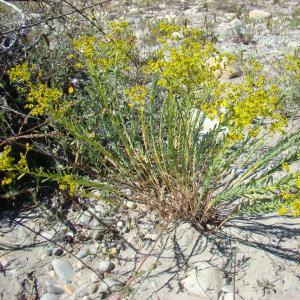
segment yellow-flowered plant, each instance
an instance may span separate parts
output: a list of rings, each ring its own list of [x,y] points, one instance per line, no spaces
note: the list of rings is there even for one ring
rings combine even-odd
[[[300,80],[300,57],[298,57],[295,55],[287,55],[284,62],[285,65],[285,69],[291,74],[288,75],[293,75],[296,80]]]
[[[88,68],[102,72],[110,71],[117,64],[122,67],[124,71],[130,69],[130,61],[132,60],[131,53],[134,49],[134,45],[133,41],[134,37],[132,33],[128,28],[128,23],[124,21],[110,21],[109,32],[104,37],[88,36],[82,36],[74,41],[74,47],[83,57],[84,63]],[[82,68],[83,64],[80,62],[76,64],[76,68]]]
[[[25,153],[20,153],[20,157],[18,161],[16,162],[12,155],[12,150],[10,146],[5,146],[3,150],[0,154],[0,172],[3,173],[3,178],[1,182],[2,187],[3,186],[12,184],[14,179],[18,176],[26,174],[29,172],[29,169],[27,161],[27,154],[28,152],[31,148],[28,142],[25,146]]]
[[[300,132],[293,132],[270,146],[264,144],[265,140],[259,140],[257,135],[283,131],[288,121],[281,113],[281,93],[278,83],[267,77],[261,64],[251,61],[243,67],[243,77],[235,82],[225,75],[236,59],[233,55],[220,53],[204,35],[202,31],[191,27],[161,22],[152,27],[153,39],[158,49],[148,58],[139,59],[134,35],[125,21],[110,23],[107,34],[100,36],[84,36],[73,41],[77,56],[71,59],[89,76],[91,84],[87,84],[84,99],[88,103],[97,103],[96,112],[92,111],[90,115],[99,117],[100,128],[91,128],[81,123],[76,110],[73,119],[67,115],[59,120],[61,126],[68,131],[78,146],[79,152],[84,149],[88,157],[94,157],[95,162],[91,161],[81,169],[81,173],[93,174],[98,171],[99,177],[105,181],[97,186],[120,196],[125,187],[133,191],[132,198],[156,211],[167,220],[188,220],[205,230],[208,224],[220,225],[241,209],[242,205],[258,207],[263,202],[271,203],[273,209],[278,206],[278,202],[289,201],[290,206],[281,205],[280,214],[291,208],[297,213],[299,180],[298,175],[277,178],[272,176],[280,169],[287,171],[290,163],[296,161],[300,146]],[[48,174],[39,171],[38,175],[57,180],[62,190],[68,190],[73,196],[84,186],[96,186],[97,182],[88,182],[73,174]],[[18,70],[10,75],[13,81],[33,82],[26,72],[26,68],[34,74],[34,66],[20,66]],[[29,84],[27,105],[34,104],[46,94],[38,83],[35,88]],[[48,109],[44,99],[39,104],[43,112]],[[50,102],[55,104],[55,98],[60,96],[57,91]],[[19,165],[26,170],[23,156]],[[266,119],[270,120],[267,125],[262,122]],[[31,87],[39,90],[33,93]],[[46,98],[51,99],[51,92]]]
[[[125,89],[125,94],[129,97],[128,106],[132,108],[136,106],[142,107],[144,104],[145,99],[148,93],[148,91],[146,87],[142,85],[135,85],[135,86]]]
[[[28,63],[24,63],[19,65],[18,65],[8,71],[8,74],[11,81],[17,85],[17,89],[21,94],[25,94],[27,103],[24,107],[30,109],[30,114],[33,116],[41,116],[47,114],[51,112],[62,113],[67,109],[64,107],[62,99],[63,93],[62,91],[56,88],[50,88],[49,86],[41,82],[42,73],[40,69],[34,81],[32,73],[36,67],[35,65],[28,65]]]
[[[76,194],[79,190],[80,186],[76,180],[70,175],[66,175],[61,178],[63,179],[60,179],[59,187],[61,190],[68,191],[71,196],[75,196]]]

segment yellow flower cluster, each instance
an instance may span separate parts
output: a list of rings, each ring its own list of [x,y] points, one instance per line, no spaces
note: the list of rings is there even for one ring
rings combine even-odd
[[[211,100],[201,105],[201,109],[207,113],[212,118],[217,117],[220,121],[225,123],[230,128],[230,132],[228,136],[235,140],[243,139],[246,134],[250,136],[256,136],[264,126],[257,124],[257,118],[263,119],[270,118],[271,122],[268,128],[272,132],[282,131],[287,125],[287,118],[281,115],[280,110],[281,99],[279,85],[270,81],[263,73],[263,66],[253,60],[248,69],[245,69],[245,75],[243,81],[236,83],[230,81],[219,83],[213,88]]]
[[[132,108],[137,105],[137,106],[141,107],[144,105],[144,101],[148,93],[148,92],[147,88],[143,85],[135,85],[135,86],[125,89],[125,93],[129,99],[128,104],[128,106]]]
[[[159,50],[156,58],[150,60],[144,68],[145,75],[154,74],[159,74],[158,84],[163,87],[177,92],[183,88],[189,91],[193,89],[202,88],[204,84],[211,84],[215,79],[214,70],[207,67],[206,60],[217,53],[211,42],[206,41],[204,44],[200,39],[203,34],[199,29],[160,22],[151,30],[159,43]]]
[[[294,217],[300,216],[300,172],[296,172],[292,173],[291,172],[290,167],[286,162],[282,166],[282,170],[286,172],[286,173],[291,173],[293,180],[293,184],[290,186],[286,186],[286,190],[283,190],[281,194],[281,198],[284,202],[278,209],[278,213],[281,215],[285,215],[289,213]]]
[[[11,147],[10,146],[6,146],[2,152],[0,154],[0,171],[5,173],[5,175],[1,182],[1,184],[2,186],[11,184],[16,175],[13,171],[14,167],[14,160],[10,155],[11,151]]]
[[[83,36],[73,41],[74,48],[84,57],[84,65],[82,62],[78,62],[75,66],[80,69],[85,65],[89,67],[91,70],[104,72],[112,69],[116,65],[121,66],[124,71],[129,69],[130,65],[131,56],[130,52],[134,49],[134,43],[132,42],[134,38],[132,34],[128,29],[128,23],[124,21],[114,21],[110,23],[109,29],[109,33],[102,38],[97,38],[94,36]]]
[[[29,169],[27,161],[27,154],[30,149],[31,151],[31,147],[28,143],[24,146],[26,150],[25,153],[20,153],[20,158],[18,162],[16,164],[14,158],[12,157],[11,150],[12,150],[10,146],[5,146],[3,151],[0,154],[0,172],[4,173],[4,177],[1,182],[2,186],[11,184],[16,177],[17,175],[21,175],[25,174],[29,172]]]
[[[287,55],[285,59],[285,69],[289,72],[291,73],[289,74],[294,76],[296,80],[300,80],[300,57],[295,56],[291,55]]]
[[[71,175],[65,175],[60,181],[59,188],[62,190],[68,191],[71,196],[74,196],[79,190],[80,185],[73,179]]]
[[[17,88],[20,93],[26,93],[27,96],[25,108],[29,108],[31,115],[36,116],[40,116],[48,113],[54,109],[58,112],[63,112],[62,106],[59,108],[60,101],[63,95],[62,91],[56,88],[49,88],[46,84],[42,83],[40,79],[42,75],[40,71],[37,77],[37,81],[34,83],[31,78],[31,73],[35,66],[33,65],[29,66],[28,63],[23,63],[9,70],[8,73],[10,80],[14,83],[18,84]]]

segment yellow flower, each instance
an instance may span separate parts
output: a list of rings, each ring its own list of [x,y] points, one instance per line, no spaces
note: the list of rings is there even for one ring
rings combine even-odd
[[[71,85],[68,89],[68,94],[72,94],[74,91],[74,89]]]
[[[280,207],[278,210],[278,214],[281,215],[286,215],[289,211],[289,209],[285,207]]]
[[[128,97],[129,99],[128,106],[132,108],[133,107],[136,105],[138,105],[142,106],[144,103],[144,101],[148,93],[148,92],[147,88],[143,85],[135,85],[135,86],[125,89],[125,93]]]
[[[282,170],[286,172],[289,172],[290,171],[290,167],[288,163],[283,163],[282,166]]]

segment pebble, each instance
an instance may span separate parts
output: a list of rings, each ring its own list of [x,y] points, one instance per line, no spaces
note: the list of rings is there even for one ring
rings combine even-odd
[[[125,204],[127,208],[132,209],[136,209],[137,208],[137,204],[135,202],[131,201],[126,201]]]
[[[90,254],[90,249],[88,248],[83,248],[85,249],[80,250],[78,254],[76,255],[79,259],[83,259],[84,258]]]
[[[70,284],[68,284],[64,285],[64,287],[65,291],[69,294],[73,294],[75,290],[74,286]]]
[[[81,270],[83,267],[83,263],[81,261],[77,261],[76,264],[76,268],[77,266],[78,270]]]
[[[122,221],[118,221],[117,223],[117,227],[121,228],[124,227],[124,222]]]
[[[249,18],[251,19],[260,20],[265,19],[271,17],[271,13],[261,10],[253,10],[249,12]]]
[[[98,288],[98,285],[96,284],[92,284],[88,289],[89,294],[93,294],[97,292]]]
[[[44,294],[41,298],[41,300],[59,300],[58,296],[54,294],[51,294],[48,293]]]
[[[64,240],[69,243],[72,243],[74,240],[74,233],[70,232],[66,233],[66,235],[64,236]]]
[[[64,252],[64,250],[60,248],[54,248],[53,251],[53,255],[57,256],[61,256]]]
[[[113,256],[115,256],[119,254],[119,249],[118,249],[115,247],[114,247],[110,249],[110,254]]]
[[[112,261],[104,260],[106,261],[101,261],[99,264],[99,271],[103,273],[112,271],[115,267],[114,263],[110,262]]]
[[[49,273],[49,275],[52,279],[53,278],[55,277],[55,273],[52,269]]]
[[[56,285],[54,285],[50,284],[52,285],[47,285],[46,288],[47,292],[51,294],[62,294],[64,293],[64,289]]]
[[[56,259],[52,261],[52,265],[55,272],[58,277],[63,280],[68,281],[72,281],[73,275],[73,270],[72,266],[67,260],[61,259]]]
[[[232,79],[237,78],[241,76],[242,76],[243,72],[241,68],[238,65],[234,64],[235,65],[227,66],[225,69],[222,77],[225,79]]]
[[[45,280],[45,286],[51,285],[55,285],[55,281],[54,280],[50,278],[50,279]]]
[[[130,231],[130,229],[126,226],[124,227],[123,227],[121,232],[124,234],[125,233],[129,233]]]
[[[53,254],[53,249],[51,248],[47,249],[46,252],[47,256],[52,256]]]
[[[233,286],[231,285],[227,285],[222,287],[222,291],[225,293],[233,293]]]

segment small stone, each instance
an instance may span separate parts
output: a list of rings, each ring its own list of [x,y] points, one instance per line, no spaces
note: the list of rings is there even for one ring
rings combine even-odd
[[[88,289],[89,294],[93,294],[97,292],[98,288],[98,285],[96,284],[92,284]]]
[[[111,262],[107,260],[103,261],[101,261],[99,265],[99,271],[103,273],[112,271],[113,270],[115,266],[114,263]]]
[[[92,299],[88,296],[85,296],[81,299],[84,300],[90,300]]]
[[[64,293],[64,289],[56,285],[47,285],[46,288],[48,293],[53,294],[62,294]]]
[[[236,64],[228,66],[224,70],[222,78],[223,77],[225,79],[232,79],[237,78],[241,76],[242,76],[243,72],[241,68],[237,65]]]
[[[115,247],[114,247],[110,249],[110,254],[113,256],[117,256],[119,253],[119,249],[118,249]]]
[[[77,261],[76,264],[76,266],[79,270],[83,268],[83,263],[81,261]]]
[[[83,249],[76,255],[79,259],[83,259],[84,258],[90,254],[90,250],[89,248],[85,248]]]
[[[253,10],[249,12],[249,18],[252,19],[256,20],[260,20],[264,19],[269,18],[271,17],[271,13],[261,10]]]
[[[73,275],[73,270],[72,266],[67,260],[61,259],[56,259],[52,261],[52,265],[55,272],[58,277],[63,280],[68,281],[72,281]]]
[[[74,240],[74,233],[70,232],[66,233],[66,235],[64,236],[64,240],[68,243],[72,243]]]
[[[52,279],[53,278],[55,277],[55,273],[52,269],[49,273],[49,275]]]
[[[61,256],[64,252],[64,250],[60,248],[54,248],[53,251],[53,255],[57,256]]]
[[[135,202],[131,201],[126,201],[125,204],[127,208],[132,209],[136,209],[137,208],[137,204]]]
[[[222,287],[222,291],[225,293],[233,293],[233,286],[231,285],[227,285]]]
[[[54,280],[50,278],[50,279],[45,280],[45,286],[51,285],[55,285],[55,281]]]
[[[69,294],[73,294],[75,290],[74,286],[70,284],[66,284],[65,286],[64,284],[64,290]]]
[[[126,225],[123,229],[122,227],[122,233],[129,233],[130,231],[130,230]]]
[[[157,239],[157,235],[153,233],[148,233],[143,237],[147,240],[154,241]]]
[[[103,254],[107,254],[108,252],[108,248],[107,247],[103,247],[102,246],[101,251]]]
[[[51,294],[48,293],[44,294],[41,298],[41,300],[59,300],[58,296],[54,294]]]
[[[53,249],[52,248],[48,248],[46,251],[47,256],[52,256],[53,254]]]
[[[117,227],[121,228],[124,227],[124,222],[122,221],[118,221],[117,223]]]

